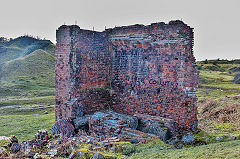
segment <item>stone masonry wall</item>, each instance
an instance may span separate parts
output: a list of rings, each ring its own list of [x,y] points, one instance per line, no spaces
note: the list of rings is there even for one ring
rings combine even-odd
[[[102,110],[109,109],[127,114],[133,115],[137,113],[154,115],[173,119],[179,123],[183,128],[191,129],[197,127],[197,109],[195,104],[197,100],[196,93],[198,79],[198,75],[192,51],[193,43],[193,29],[180,21],[172,21],[168,24],[162,23],[155,23],[147,26],[141,25],[137,25],[108,29],[103,32],[97,32],[81,29],[77,26],[63,26],[58,29],[57,34],[56,67],[56,120],[60,119],[80,116]]]

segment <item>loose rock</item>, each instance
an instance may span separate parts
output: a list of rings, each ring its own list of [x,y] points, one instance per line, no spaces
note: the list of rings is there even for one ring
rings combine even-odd
[[[74,125],[76,129],[77,130],[82,129],[80,130],[88,131],[89,129],[88,123],[89,121],[89,117],[92,117],[89,115],[85,115],[87,116],[77,117],[77,118],[73,120],[74,124]]]
[[[171,137],[170,132],[165,126],[164,128],[164,125],[157,121],[156,121],[149,119],[141,119],[139,122],[138,130],[139,130],[143,132],[153,134],[159,136],[160,139],[164,141],[168,140]]]
[[[219,136],[217,137],[216,138],[217,141],[222,141],[223,139],[223,137],[221,136]]]
[[[73,135],[74,133],[74,127],[70,122],[69,120],[58,120],[60,121],[56,121],[54,125],[53,125],[51,129],[53,135],[54,134],[60,134],[62,133],[64,137],[68,137],[67,138]]]
[[[193,144],[195,142],[195,138],[191,132],[188,132],[186,136],[185,134],[182,138],[182,142],[184,142],[186,144]]]
[[[231,136],[231,141],[236,140],[236,137],[235,136]]]
[[[48,111],[44,111],[46,112],[43,112],[43,114],[48,114]]]

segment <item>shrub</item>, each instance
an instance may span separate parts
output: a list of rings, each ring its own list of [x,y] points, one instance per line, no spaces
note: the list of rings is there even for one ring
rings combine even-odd
[[[240,72],[240,67],[233,67],[229,69],[229,72]]]
[[[239,73],[235,75],[234,79],[234,83],[239,84],[240,84],[240,73]]]
[[[203,69],[213,71],[220,71],[220,67],[216,65],[205,65],[204,64]]]
[[[130,155],[130,154],[135,152],[136,150],[136,146],[128,142],[122,142],[116,145],[116,152],[121,153],[125,155]]]

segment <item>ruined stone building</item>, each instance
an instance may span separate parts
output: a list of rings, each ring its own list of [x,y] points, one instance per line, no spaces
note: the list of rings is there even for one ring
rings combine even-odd
[[[56,120],[68,118],[73,118],[98,111],[109,109],[114,111],[132,115],[136,113],[145,114],[173,119],[186,129],[192,129],[197,127],[197,110],[196,103],[197,99],[196,92],[198,81],[198,74],[192,49],[193,47],[193,29],[181,21],[176,20],[166,24],[162,22],[149,25],[137,25],[118,27],[111,29],[107,29],[101,32],[80,29],[80,27],[75,25],[70,26],[64,25],[58,28],[57,33],[56,55],[55,59],[56,85],[56,103],[55,110]]]

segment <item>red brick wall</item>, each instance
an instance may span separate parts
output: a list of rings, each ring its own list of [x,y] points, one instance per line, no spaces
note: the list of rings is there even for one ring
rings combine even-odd
[[[173,21],[168,24],[162,23],[151,24],[150,26],[137,25],[125,27],[118,27],[101,32],[96,32],[79,29],[75,26],[64,27],[60,27],[57,33],[56,70],[56,119],[79,116],[101,110],[106,109],[111,109],[128,114],[140,113],[166,117],[171,118],[179,123],[185,128],[196,128],[197,124],[196,91],[198,79],[198,75],[192,51],[193,35],[192,28],[180,21]],[[62,68],[61,61],[58,56],[62,53],[64,54],[64,61],[70,63]],[[60,45],[64,43],[69,44],[71,46]],[[68,35],[63,38],[62,34]],[[59,76],[62,71],[64,75]],[[60,51],[65,48],[64,52]],[[69,80],[63,80],[64,78]]]
[[[191,28],[181,22],[173,22],[167,25],[163,23],[155,24],[148,26],[135,25],[130,27],[116,28],[110,31],[111,53],[113,58],[112,63],[113,70],[112,75],[112,85],[114,92],[114,106],[112,106],[115,111],[121,112],[132,115],[138,113],[154,115],[172,118],[186,128],[197,127],[197,116],[196,118],[197,109],[195,104],[197,99],[196,94],[198,75],[192,51],[193,33]]]
[[[85,114],[93,113],[97,111],[103,110],[109,108],[110,97],[108,88],[110,87],[110,73],[111,63],[110,54],[107,48],[107,37],[106,33],[90,31],[86,30],[80,30],[76,38],[76,42],[74,44],[75,48],[74,49],[76,56],[75,74],[74,79],[75,77],[75,83],[73,93],[73,98],[78,99],[79,102],[73,106],[77,113],[79,110],[79,104],[82,106],[81,111]]]
[[[110,64],[110,54],[107,50],[107,38],[105,33],[101,33],[92,31],[83,30],[76,26],[61,26],[57,31],[56,67],[56,104],[55,108],[56,116],[56,120],[61,119],[72,117],[80,116],[84,114],[92,113],[98,111],[109,108],[110,97],[108,88],[110,87],[110,78],[109,74],[111,65]]]
[[[71,44],[70,27],[65,26],[61,26],[57,31],[57,40],[55,58],[55,63],[56,83],[56,87],[55,91],[56,99],[55,110],[55,114],[56,120],[68,117],[70,112],[70,108],[65,105],[69,102],[70,96],[70,78],[71,80],[70,73],[70,64],[69,64],[71,49]]]

